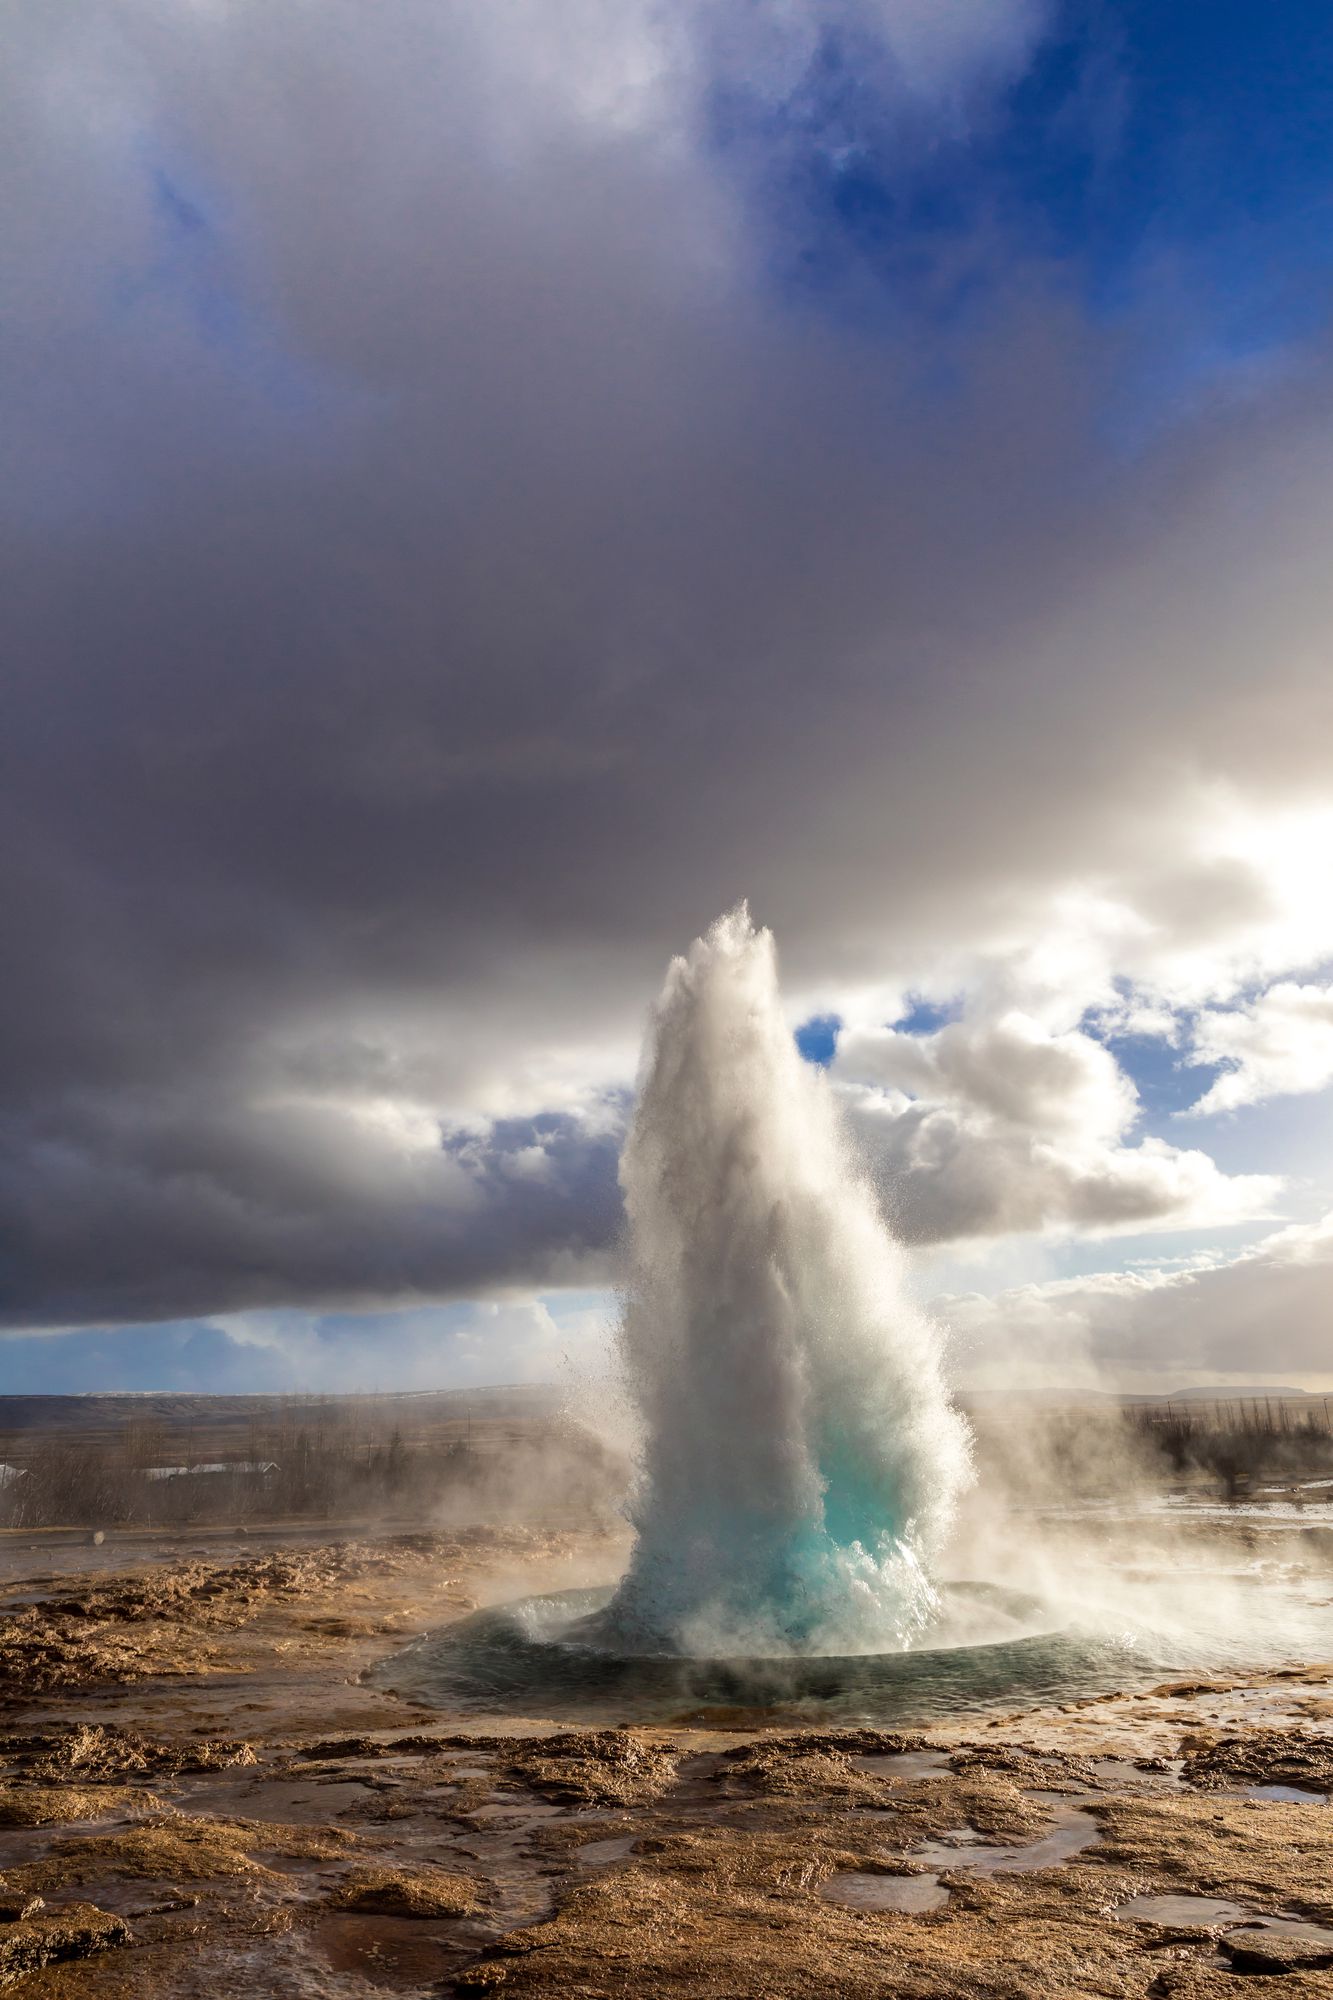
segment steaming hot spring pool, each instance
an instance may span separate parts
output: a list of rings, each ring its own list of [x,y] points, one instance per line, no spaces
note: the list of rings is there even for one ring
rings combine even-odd
[[[958,1582],[942,1587],[943,1616],[911,1650],[850,1655],[711,1659],[615,1652],[588,1641],[578,1628],[611,1601],[612,1586],[530,1597],[477,1612],[413,1642],[374,1674],[379,1683],[415,1703],[460,1715],[539,1719],[583,1726],[686,1724],[716,1711],[743,1710],[756,1720],[890,1726],[1057,1703],[1147,1685],[1175,1673],[1276,1665],[1333,1648],[1333,1606],[1303,1578],[1174,1575],[1170,1587],[1181,1617],[1164,1629],[1153,1612],[1073,1619],[1031,1595],[982,1583]],[[1253,1600],[1253,1616],[1234,1623],[1235,1589]],[[1233,1610],[1218,1617],[1219,1586]],[[1145,1608],[1157,1597],[1147,1585]]]

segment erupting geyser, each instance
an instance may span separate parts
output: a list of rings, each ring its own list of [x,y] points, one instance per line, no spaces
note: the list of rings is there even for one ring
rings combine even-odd
[[[638,1541],[619,1587],[563,1591],[477,1612],[395,1656],[391,1686],[412,1698],[588,1723],[678,1720],[708,1703],[762,1705],[783,1717],[883,1724],[982,1711],[1002,1700],[1066,1701],[1231,1657],[1233,1616],[1201,1616],[1199,1595],[1184,1597],[1184,1625],[1162,1620],[1159,1595],[1130,1617],[1123,1597],[1063,1609],[991,1581],[930,1580],[970,1469],[968,1432],[943,1383],[940,1336],[906,1296],[899,1255],[845,1134],[828,1078],[801,1062],[780,1008],[773,943],[740,906],[671,966],[648,1041],[634,1126],[621,1164],[631,1242],[620,1337],[627,1381],[641,1418],[642,1444],[632,1515]]]
[[[621,1164],[631,1240],[620,1335],[625,1374],[643,1426],[631,1561],[619,1587],[566,1590],[476,1612],[394,1658],[392,1687],[411,1698],[586,1723],[689,1720],[703,1704],[762,1706],[787,1719],[883,1724],[984,1711],[998,1703],[1067,1701],[1233,1658],[1234,1607],[1225,1596],[1219,1624],[1215,1581],[1181,1598],[1181,1619],[1162,1619],[1160,1592],[1054,1605],[996,1582],[930,1579],[970,1470],[969,1432],[944,1387],[940,1336],[905,1294],[900,1256],[844,1132],[829,1079],[801,1061],[780,1008],[773,941],[739,906],[671,965],[648,1040],[634,1125]],[[1276,1657],[1312,1657],[1324,1627],[1292,1649],[1306,1613],[1300,1606]]]
[[[633,1517],[638,1539],[626,1577],[587,1635],[620,1651],[713,1655],[847,1654],[897,1650],[919,1641],[939,1608],[927,1571],[969,1475],[968,1433],[943,1384],[939,1336],[904,1294],[899,1253],[883,1225],[872,1189],[853,1159],[827,1079],[801,1060],[781,1011],[772,934],[755,928],[742,904],[671,965],[648,1042],[637,1112],[621,1169],[630,1226],[630,1266],[621,1331],[623,1361],[645,1433]]]

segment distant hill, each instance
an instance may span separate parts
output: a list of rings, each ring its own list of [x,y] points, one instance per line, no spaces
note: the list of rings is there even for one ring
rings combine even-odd
[[[1008,1402],[1056,1405],[1154,1405],[1194,1401],[1215,1403],[1312,1401],[1311,1392],[1296,1387],[1271,1385],[1246,1386],[1201,1384],[1168,1391],[1125,1392],[1064,1385],[1036,1388],[962,1390],[957,1400],[966,1407],[983,1408]]]
[[[548,1385],[499,1385],[455,1391],[398,1392],[375,1395],[213,1395],[178,1392],[97,1392],[84,1395],[0,1395],[0,1436],[36,1442],[42,1435],[80,1436],[90,1440],[130,1426],[159,1426],[170,1433],[222,1431],[318,1422],[329,1424],[373,1422],[377,1426],[412,1432],[475,1419],[530,1420],[552,1417],[560,1409],[561,1393]]]
[[[1310,1392],[1289,1386],[1261,1385],[1256,1386],[1214,1385],[1198,1385],[1171,1391],[1120,1395],[1119,1401],[1129,1403],[1153,1403],[1189,1401],[1228,1402],[1273,1401],[1295,1401],[1307,1399]]]

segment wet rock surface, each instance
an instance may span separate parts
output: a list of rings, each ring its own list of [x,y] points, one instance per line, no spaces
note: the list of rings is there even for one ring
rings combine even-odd
[[[1245,1733],[1229,1733],[1189,1741],[1181,1775],[1194,1787],[1222,1789],[1239,1785],[1282,1785],[1319,1794],[1333,1793],[1333,1738],[1304,1729],[1261,1728]]]
[[[460,1917],[475,1911],[480,1900],[477,1884],[469,1878],[432,1868],[410,1869],[382,1867],[356,1868],[337,1886],[330,1900],[333,1908],[359,1913],[427,1919]]]
[[[627,1731],[567,1732],[508,1753],[507,1769],[542,1798],[561,1805],[580,1806],[649,1804],[660,1796],[674,1777],[678,1753],[671,1743]]]
[[[24,1703],[35,1693],[91,1689],[167,1675],[225,1671],[237,1662],[211,1635],[235,1632],[276,1611],[299,1612],[293,1626],[319,1640],[364,1639],[393,1632],[383,1616],[355,1616],[345,1600],[338,1609],[321,1608],[320,1600],[335,1594],[344,1601],[357,1585],[373,1578],[377,1595],[388,1578],[470,1561],[479,1550],[503,1546],[503,1535],[479,1529],[467,1537],[413,1533],[370,1542],[340,1540],[229,1561],[183,1558],[149,1571],[97,1577],[83,1584],[67,1577],[49,1579],[50,1590],[34,1598],[25,1592],[0,1623],[0,1704]]]
[[[1295,1972],[1333,1969],[1333,1930],[1314,1925],[1244,1925],[1226,1933],[1220,1940],[1220,1949],[1235,1972],[1274,1976]]]
[[[413,1633],[461,1612],[501,1570],[506,1594],[599,1553],[595,1543],[489,1534],[340,1541],[242,1561],[160,1560],[146,1577],[64,1579],[47,1631],[72,1630],[76,1673],[11,1690],[0,1747],[0,1976],[40,2000],[214,2000],[219,1988],[263,2000],[346,2000],[501,1991],[526,2000],[674,1995],[684,2000],[873,2000],[1070,2000],[1083,1995],[1219,2000],[1265,1978],[1288,2000],[1328,2000],[1333,1932],[1333,1817],[1317,1789],[1333,1747],[1333,1666],[1173,1683],[1078,1703],[913,1730],[764,1728],[762,1714],[712,1713],[686,1727],[554,1729],[539,1716],[496,1730],[417,1710],[365,1674]],[[171,1657],[113,1679],[80,1676],[89,1636],[108,1651],[155,1633]],[[1297,1797],[1246,1795],[1265,1785],[1305,1791]]]
[[[130,1930],[124,1920],[87,1904],[72,1904],[55,1913],[37,1909],[32,1914],[0,1926],[0,1985],[8,1986],[49,1965],[64,1961],[81,1960],[130,1941]]]
[[[49,1731],[7,1736],[6,1749],[28,1782],[44,1780],[89,1784],[157,1774],[220,1770],[257,1762],[255,1748],[243,1739],[163,1741],[112,1725],[73,1722]]]
[[[16,1890],[9,1889],[0,1891],[0,1925],[22,1921],[38,1914],[45,1907],[42,1897]]]

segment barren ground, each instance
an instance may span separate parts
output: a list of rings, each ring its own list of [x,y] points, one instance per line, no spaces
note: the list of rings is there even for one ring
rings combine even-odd
[[[614,1574],[621,1550],[606,1536],[498,1529],[355,1539],[345,1531],[121,1537],[104,1548],[29,1532],[8,1537],[0,1642],[0,1980],[36,2000],[463,1994],[493,1989],[523,2000],[563,1996],[1006,1996],[1274,1994],[1297,2000],[1333,1994],[1333,1662],[1189,1683],[902,1735],[870,1730],[762,1732],[746,1727],[555,1731],[541,1722],[461,1726],[361,1680],[408,1637],[493,1598]],[[1200,1907],[1134,1901],[1184,1895],[1211,1899]]]

